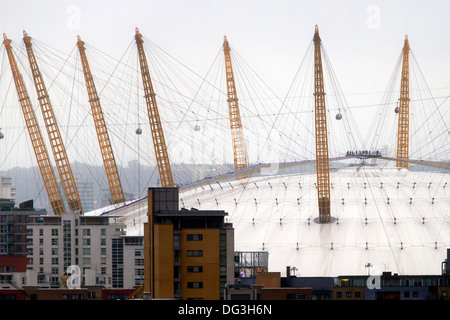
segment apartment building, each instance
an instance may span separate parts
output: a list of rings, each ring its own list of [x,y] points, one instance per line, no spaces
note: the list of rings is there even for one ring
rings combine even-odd
[[[46,210],[35,210],[33,207],[33,201],[31,200],[20,204],[18,208],[14,206],[14,202],[10,199],[0,199],[0,255],[20,257],[25,257],[27,253],[27,226],[34,222],[35,217],[41,215],[46,215]]]
[[[61,279],[66,273],[69,266],[74,265],[78,266],[81,273],[81,285],[101,285],[106,288],[132,288],[142,282],[143,264],[143,237],[125,237],[125,224],[118,223],[118,217],[98,216],[81,216],[75,213],[67,213],[60,216],[43,216],[35,217],[34,223],[29,225],[29,260],[27,280],[27,285],[36,285],[42,288],[57,288],[62,287]]]

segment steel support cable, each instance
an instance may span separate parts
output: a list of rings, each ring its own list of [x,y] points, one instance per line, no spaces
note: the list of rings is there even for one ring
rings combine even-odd
[[[86,118],[88,115],[85,117],[85,121],[86,119]],[[78,131],[79,131],[79,130],[78,129]],[[72,139],[72,141],[73,141],[73,140]]]
[[[70,107],[69,112],[69,121],[70,121],[71,107],[70,105],[69,109]],[[89,167],[86,166],[88,170],[90,170]],[[46,65],[44,69],[41,70],[46,70]],[[53,83],[55,83],[54,81]]]
[[[76,72],[78,69],[77,67],[76,69],[77,63],[75,62],[74,74],[70,77],[72,81],[72,90],[70,95],[71,103],[73,100],[74,94],[73,94],[76,81]],[[97,184],[100,188],[102,187],[103,183],[100,183],[96,176],[89,166],[85,163],[84,167],[85,167],[87,171],[89,171],[91,178],[93,178]],[[88,146],[83,143],[82,142],[82,146],[85,150],[87,155],[92,155],[91,151]],[[52,82],[52,86],[54,84],[56,84],[57,88],[59,86],[58,81],[58,77],[55,77]],[[75,150],[77,154],[82,154],[76,145],[75,143],[73,146],[76,150]],[[69,106],[70,110],[69,111],[69,115],[71,114],[72,102]],[[64,90],[63,90],[65,93],[70,92],[68,91],[64,89],[66,88],[61,86]],[[91,164],[95,163],[91,159]],[[68,122],[69,124],[70,122],[70,116]],[[74,141],[75,137],[70,141]],[[58,71],[58,76],[60,73],[60,71]],[[45,69],[43,70],[44,72],[42,73],[45,73]],[[72,51],[71,55],[73,53],[73,49]],[[66,59],[66,63],[67,61],[69,59]],[[67,135],[68,137],[68,133],[67,131]]]
[[[445,226],[447,226],[448,229],[448,221],[450,217],[449,214],[450,210],[450,206],[447,206],[447,209],[442,221],[441,225],[440,226],[439,231],[436,236],[435,242],[437,243],[439,239],[441,233]],[[445,245],[443,246],[448,248],[448,245],[444,244]]]
[[[245,79],[249,79],[247,75],[247,72],[243,72],[245,71],[241,70],[241,67],[239,63],[235,63],[234,65],[238,75],[240,75],[241,82],[240,80],[239,84],[241,84],[241,87],[245,88],[245,90],[250,96],[250,92],[253,92],[257,90],[250,91],[249,86],[246,84],[248,83],[253,87],[251,88],[256,88],[250,80],[246,81],[245,80]],[[233,52],[232,57],[234,57],[234,50],[231,52]],[[244,109],[246,106],[241,104],[242,107],[243,105]],[[238,60],[234,59],[235,62],[238,62],[236,61]],[[250,112],[252,112],[248,109],[245,110],[247,110]],[[289,148],[286,150],[291,151]],[[261,120],[262,119],[258,116],[259,119]],[[252,101],[252,100],[253,99],[249,100]],[[278,145],[281,146],[281,144]]]
[[[245,88],[247,92],[250,92],[249,87],[248,89],[247,81],[245,81],[245,79],[249,79],[248,78],[247,72],[241,71],[241,67],[240,64],[235,64],[235,70],[237,70],[240,75],[241,73],[241,80],[244,80],[239,83]],[[236,61],[236,56],[234,55],[234,51],[235,51],[233,48],[233,53],[234,61]],[[253,88],[253,81],[249,81],[249,84],[250,82]],[[252,110],[248,109],[249,112],[252,112],[250,111]],[[259,159],[260,159],[259,155],[258,158]],[[262,120],[261,118],[258,119]],[[258,152],[261,153],[261,151]]]
[[[255,75],[257,79],[261,81],[265,88],[266,87],[270,92],[270,93],[274,95],[275,99],[281,102],[282,101],[278,94],[277,95],[274,91],[262,78],[249,64],[237,51],[233,50],[231,54],[234,59],[234,61],[238,61],[237,68],[241,67],[241,60],[242,62],[242,69],[244,70],[245,67],[251,71],[247,72],[245,71],[241,73],[249,79],[250,84],[250,80],[247,75]],[[249,98],[248,100],[253,102],[253,103],[256,108],[255,98]],[[261,101],[265,98],[261,98],[258,94],[257,99],[257,101]],[[254,91],[258,90],[256,86],[251,86],[254,88]],[[257,116],[260,117],[259,110],[258,111]],[[244,98],[240,99],[243,100],[247,100]],[[266,109],[265,105],[261,105],[265,108]]]
[[[285,98],[282,103],[277,114],[271,127],[270,128],[268,135],[269,137],[276,124],[279,117],[279,112],[284,108],[286,101],[287,98]],[[304,60],[307,55],[305,54],[295,76],[293,81],[292,82],[287,94],[286,97],[289,96],[289,92],[291,91],[294,84],[296,78],[303,64]],[[311,50],[313,46],[312,47],[312,42],[310,42],[307,52]],[[267,142],[268,141],[264,141],[264,144],[261,150],[263,150],[264,149]],[[260,158],[261,154],[259,153],[257,158]],[[311,130],[310,133],[312,133]]]
[[[396,266],[397,270],[400,270],[399,267],[392,243],[391,243],[389,234],[386,228],[385,222],[378,206],[378,201],[377,201],[371,186],[369,184],[369,189],[372,195],[372,198],[375,200],[374,203],[376,210],[380,219],[381,224],[384,231],[384,234],[388,242],[388,247],[389,247]],[[397,231],[397,237],[400,239],[397,228],[394,229]],[[392,211],[389,211],[391,215],[391,216],[395,217],[392,213]]]
[[[212,65],[211,65],[206,76],[203,79],[201,84],[199,88],[193,97],[190,104],[189,105],[187,110],[188,111],[191,109],[192,105],[195,100],[196,97],[199,92],[200,89],[202,85],[205,81],[206,77],[210,71],[212,67]],[[176,129],[177,130],[179,129],[183,121],[187,114],[187,112],[183,115],[183,117],[179,123]],[[172,139],[169,139],[167,146],[168,147],[171,145]],[[219,51],[216,57],[217,60],[217,57],[220,53],[220,51]],[[148,180],[147,183],[148,185],[148,182],[151,180]],[[156,171],[156,168],[155,169]]]
[[[149,44],[144,41],[144,46],[146,46],[149,53],[149,58],[155,57],[154,61],[162,65],[164,64],[167,68],[161,67],[162,72],[166,75],[176,92],[175,93],[179,94],[182,99],[182,101],[185,105],[188,101],[188,96],[180,94],[181,93],[173,81],[171,80],[174,78],[168,75],[167,70],[171,72],[182,85],[190,91],[196,90],[188,84],[192,79],[190,75],[186,75],[183,71],[177,68],[175,64],[168,59],[164,59],[166,57],[157,50],[150,50]],[[182,64],[183,68],[190,69],[186,65]]]
[[[347,112],[348,104],[346,100],[342,89],[336,75],[332,65],[325,49],[322,42],[321,44],[321,49],[323,53],[325,64],[328,70],[329,77],[333,90],[336,93],[330,97],[335,98],[337,106],[343,106],[345,112]],[[359,145],[361,148],[364,144],[356,123],[355,121],[353,124],[356,129],[357,138],[359,139]],[[346,134],[350,147],[353,141],[353,146],[357,146],[358,144],[355,138],[351,133],[349,138]],[[344,123],[351,120],[344,117]],[[347,128],[348,132],[350,133],[350,127]],[[351,112],[349,112],[349,113],[352,118]],[[350,126],[350,123],[347,124]],[[352,148],[347,148],[350,149]]]
[[[304,102],[304,99],[309,99],[311,98],[312,82],[306,81],[306,79],[312,78],[312,68],[310,68],[313,58],[312,49],[313,47],[311,42],[298,68],[287,94],[282,101],[280,98],[281,105],[271,128],[271,132],[277,121],[280,121],[280,117],[284,114],[281,110],[286,109],[291,112],[290,104],[297,107],[300,105],[310,106],[310,104]],[[301,148],[302,148],[314,158],[316,154],[307,147],[309,141],[314,140],[314,134],[311,128],[314,128],[314,124],[306,125],[302,120],[302,118],[299,119],[295,113],[293,113],[295,116],[293,120],[294,127],[292,127],[292,132],[301,132],[301,127],[306,131],[307,135],[304,137],[306,146],[305,147],[300,143]],[[294,93],[294,96],[298,96],[297,92],[300,92],[300,97],[304,98],[298,101],[294,99],[289,104],[288,100],[291,96],[291,93]],[[297,140],[289,136],[288,135],[289,143],[286,148],[291,150],[291,142],[294,141],[294,145],[298,145]],[[307,114],[311,114],[309,110],[299,111]],[[306,118],[311,120],[311,116]],[[297,134],[299,138],[301,137]]]
[[[415,135],[420,133],[421,132],[420,130],[424,125],[425,122],[429,122],[428,121],[434,113],[434,111],[413,133],[411,136],[411,138],[415,137]],[[448,133],[448,131],[446,129],[443,133],[442,131],[439,136],[435,137],[435,139],[439,138],[442,135],[447,135]],[[419,148],[414,152],[410,155],[414,155],[420,150],[424,147],[426,147],[426,144],[423,144],[421,148]],[[445,101],[441,104],[442,107],[442,105]],[[447,109],[446,114],[448,111]],[[430,141],[434,141],[434,138],[433,140]],[[430,128],[429,129],[430,131]]]
[[[121,131],[118,135],[121,133],[125,141],[131,141],[133,140],[128,138],[130,132],[129,127],[130,123],[129,123],[131,103],[131,98],[133,86],[133,78],[130,74],[125,74],[125,70],[124,72],[117,76],[117,78],[122,79],[130,79],[130,81],[121,81],[120,91],[118,87],[108,90],[108,86],[103,86],[102,90],[106,90],[117,95],[123,91],[119,98],[121,100],[117,100],[121,105],[121,101],[125,100],[125,104],[127,105],[125,119],[125,132]],[[124,170],[123,166],[120,166],[120,170],[118,167],[119,174],[124,185],[132,186],[132,183],[128,174],[124,174]],[[125,163],[124,157],[130,155],[125,151],[126,145],[122,143],[121,146],[122,148],[122,152],[119,152],[119,163]],[[114,136],[117,134],[114,131],[114,125],[112,125],[110,120],[108,127],[109,132]],[[115,105],[108,102],[108,100],[114,99],[114,101],[116,100],[115,96],[108,99],[106,99],[106,105],[112,107]],[[95,54],[92,55],[100,54],[95,49],[89,51]],[[131,179],[134,181],[139,181],[139,172],[137,178],[135,175],[135,179]],[[131,55],[130,54],[127,59],[128,63],[131,59]],[[107,81],[111,84],[111,77],[108,77]],[[96,64],[91,62],[91,66],[95,68]],[[135,132],[136,128],[132,128],[131,132]],[[117,70],[118,66],[116,63],[115,70]],[[139,152],[139,141],[138,143],[138,154]],[[135,122],[139,124],[139,119]],[[92,48],[89,45],[88,47],[90,49]],[[105,117],[108,113],[106,111]],[[114,111],[113,113],[115,116],[116,114]],[[100,57],[98,60],[102,60]],[[138,158],[138,162],[140,161]]]
[[[371,127],[369,131],[369,139],[371,134],[373,134],[371,141],[371,148],[379,149],[380,133],[382,132],[383,126],[386,122],[386,119],[388,112],[387,108],[382,107],[386,105],[389,105],[388,101],[391,101],[392,94],[396,91],[393,90],[397,78],[402,60],[402,51],[399,56],[392,72],[386,88],[385,93],[381,101],[381,105],[378,107],[377,112],[383,118],[379,119],[375,118],[373,119]]]
[[[256,101],[260,102],[264,100],[260,96],[260,91],[264,90],[263,88],[259,89],[256,85],[256,80],[249,77],[255,75],[257,79],[261,81],[263,85],[269,89],[271,93],[275,95],[278,100],[280,100],[279,98],[261,78],[254,70],[239,54],[239,53],[234,50],[231,53],[232,58],[235,62],[235,67],[236,71],[240,74],[241,81],[239,83],[246,89],[247,93],[250,98],[246,99],[245,94],[241,96],[240,100],[247,101],[253,105],[256,112],[256,117],[261,120],[259,111],[258,106],[262,107],[267,114],[274,114],[268,112],[265,104],[259,103],[257,107]],[[250,92],[255,92],[256,98],[251,96]],[[243,118],[246,118],[245,114],[240,116]],[[251,90],[248,88],[251,87]]]
[[[438,150],[443,147],[445,147],[445,145],[443,145],[439,147],[438,148],[434,147],[434,140],[439,139],[444,136],[448,135],[448,133],[446,130],[445,132],[441,132],[441,133],[430,140],[430,143],[433,143],[434,150]],[[418,148],[413,152],[411,154],[411,158],[417,154],[420,151],[424,148],[428,147],[428,145],[424,143],[423,145]],[[417,129],[414,133],[415,134],[417,133]]]
[[[236,56],[233,49],[230,53],[231,58],[233,62],[233,67],[236,77],[240,79],[236,84],[237,89],[239,93],[239,100],[246,96],[246,94],[250,97],[257,96],[259,94],[255,86],[249,76],[248,72],[240,64],[237,60]],[[248,104],[240,102],[240,106],[241,110],[240,115],[241,119],[243,119],[246,111],[248,112],[252,112],[249,106],[251,105],[255,108],[255,113],[258,115],[259,111],[255,104],[254,99],[248,99]],[[252,127],[255,123],[251,121],[247,121],[245,128],[246,132],[246,137],[245,141],[248,142],[248,138],[253,136],[249,132],[251,133],[258,132],[257,127]],[[246,159],[250,159],[249,155],[249,151],[252,150],[252,144],[249,143],[245,143]],[[262,103],[261,106],[265,111],[265,107]],[[257,119],[261,120],[262,119],[257,115]],[[253,137],[257,139],[259,137]]]
[[[417,68],[419,71],[419,73],[424,82],[426,89],[429,93],[431,97],[434,97],[433,96],[427,82],[426,83],[425,78],[423,74],[419,65],[418,64],[414,54],[411,49],[410,53],[413,58],[412,61],[414,61],[413,65],[417,66]],[[446,122],[445,122],[444,118],[440,113],[439,108],[437,105],[436,101],[432,98],[436,109],[440,116],[440,119],[443,120],[443,123],[446,129],[446,131],[449,131],[449,129]]]
[[[412,78],[416,81],[417,85],[419,83],[417,78],[417,74],[415,73],[415,69],[412,63],[411,64],[411,68],[409,69],[412,69],[413,76]],[[430,125],[428,121],[428,119],[425,119],[424,123],[426,123],[426,124],[431,135],[431,131]],[[429,140],[429,144],[431,144],[432,149],[435,150],[436,148],[434,144],[434,140],[433,138],[430,142]],[[419,108],[419,110],[416,111],[423,110],[424,112],[424,107],[422,102],[422,108]],[[420,100],[422,97],[420,91],[419,90],[419,94]],[[412,137],[411,140],[412,142]]]
[[[12,150],[19,150],[15,147],[26,130],[26,126],[22,125],[17,129],[20,129],[19,134],[15,136],[17,138],[13,142],[10,148],[6,153],[2,153],[4,157],[0,167],[2,167],[12,154]],[[13,79],[11,78],[8,85],[8,89],[5,91],[4,98],[0,112],[0,117],[2,118],[4,107],[3,107],[6,103],[13,81]],[[0,82],[3,78],[1,76],[5,74],[5,68],[7,68],[6,64],[4,64],[6,52],[6,50],[3,50],[3,56],[1,68],[0,77]],[[37,181],[37,175],[36,170],[32,170],[35,176],[35,181]],[[21,167],[18,163],[19,158],[17,156],[16,161],[16,167]],[[12,123],[13,116],[11,113],[11,117],[8,123]],[[28,154],[32,161],[32,155],[31,157],[32,152],[28,152]],[[38,194],[37,198],[40,194],[40,193],[44,187],[42,187]],[[25,141],[29,147],[29,143],[26,138]],[[14,107],[17,108],[17,106]]]
[[[159,67],[159,70],[160,68],[162,74],[164,74],[166,78],[169,78],[169,80],[173,87],[176,88],[176,93],[180,94],[181,95],[180,91],[177,89],[175,84],[172,80],[172,77],[169,76],[166,71],[166,68],[163,67],[162,64],[163,63],[165,66],[170,68],[171,73],[183,84],[184,83],[185,85],[185,81],[183,81],[181,74],[176,70],[170,67],[173,67],[167,61],[162,58],[164,57],[160,57],[156,59],[154,59],[155,65],[156,63],[155,68]],[[183,103],[186,103],[186,98],[185,100],[183,95]],[[148,55],[151,57],[152,59],[152,55]],[[161,63],[158,62],[161,61],[163,62]],[[161,75],[161,79],[163,78]],[[179,112],[183,113],[182,111]],[[157,53],[155,56],[156,57]],[[186,178],[188,177],[183,177]]]

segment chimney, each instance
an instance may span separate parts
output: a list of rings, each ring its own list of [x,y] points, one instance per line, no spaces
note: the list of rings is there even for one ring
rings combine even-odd
[[[290,287],[290,266],[287,266],[286,269],[286,275],[287,287]]]

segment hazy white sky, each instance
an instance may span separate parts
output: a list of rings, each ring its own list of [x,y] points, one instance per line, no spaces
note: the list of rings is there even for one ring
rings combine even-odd
[[[379,0],[315,1],[287,0],[157,0],[118,0],[72,1],[50,0],[43,1],[18,0],[0,2],[0,30],[15,42],[22,42],[22,30],[26,30],[31,37],[68,53],[76,46],[76,36],[80,35],[86,43],[119,59],[134,37],[135,27],[139,27],[142,34],[174,55],[180,57],[201,74],[205,74],[222,45],[223,36],[227,35],[230,43],[279,94],[287,93],[296,71],[312,39],[315,25],[319,26],[321,37],[338,79],[350,106],[374,105],[380,102],[402,48],[405,35],[408,34],[411,48],[429,85],[435,95],[446,96],[450,95],[450,1],[417,1],[413,0],[383,1]],[[363,129],[368,127],[371,121],[367,116],[367,108],[355,110],[357,119]]]
[[[223,35],[227,35],[233,47],[278,89],[282,92],[286,91],[313,35],[314,27],[318,23],[324,44],[345,93],[379,92],[384,90],[402,46],[405,33],[409,36],[411,47],[431,88],[450,87],[450,23],[448,19],[450,11],[450,1],[360,1],[240,0],[223,1],[219,0],[157,0],[62,1],[58,0],[35,1],[29,0],[18,0],[0,2],[0,30],[14,41],[21,41],[23,28],[33,37],[68,52],[74,47],[78,33],[89,44],[119,58],[133,38],[135,27],[139,27],[141,33],[173,54],[180,56],[197,68],[206,72],[222,43]]]

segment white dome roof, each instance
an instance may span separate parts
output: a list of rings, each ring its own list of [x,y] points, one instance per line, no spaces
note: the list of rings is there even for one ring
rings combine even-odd
[[[286,266],[297,267],[301,276],[331,276],[368,274],[367,263],[372,265],[371,274],[384,271],[407,275],[432,274],[441,274],[441,262],[446,258],[446,251],[450,246],[449,188],[446,184],[449,174],[434,172],[416,172],[402,169],[365,166],[359,167],[354,166],[330,171],[331,191],[331,212],[334,222],[326,224],[316,223],[318,215],[316,173],[261,176],[245,179],[216,182],[213,178],[180,188],[180,207],[195,208],[202,210],[223,210],[229,213],[227,219],[235,229],[235,251],[269,251],[269,271],[285,272]],[[146,220],[147,200],[143,199],[109,213],[120,215],[127,226],[127,235],[142,234],[142,222]]]

